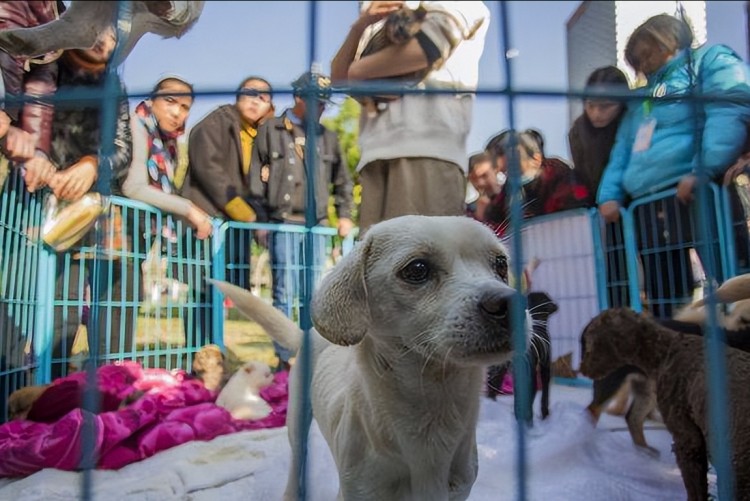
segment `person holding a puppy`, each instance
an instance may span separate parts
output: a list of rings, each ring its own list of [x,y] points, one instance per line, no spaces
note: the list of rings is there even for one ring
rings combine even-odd
[[[449,92],[471,91],[477,87],[479,62],[483,49],[491,13],[481,1],[451,2],[431,2],[363,1],[360,16],[352,25],[345,40],[331,63],[332,80],[336,84],[385,81],[391,77],[429,70],[424,80],[409,83],[410,88],[448,91],[444,93],[407,93],[380,104],[376,111],[361,114],[359,134],[361,157],[358,167],[362,189],[362,201],[359,214],[360,232],[365,232],[371,225],[383,220],[407,214],[438,215],[464,215],[467,159],[466,142],[472,120],[473,94]],[[369,41],[379,36],[388,17],[418,3],[426,12],[417,33],[405,43],[388,45],[373,53],[360,57]]]

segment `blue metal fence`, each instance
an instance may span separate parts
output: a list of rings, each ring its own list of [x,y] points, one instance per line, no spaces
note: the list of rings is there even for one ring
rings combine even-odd
[[[13,390],[33,383],[33,371],[39,367],[32,344],[36,339],[32,334],[44,324],[46,310],[49,305],[44,303],[40,291],[44,286],[45,271],[49,264],[41,244],[33,238],[33,233],[40,230],[42,218],[41,196],[26,193],[20,172],[11,170],[0,193],[0,305],[0,418],[7,419],[7,398]],[[5,163],[3,171],[9,166]]]
[[[290,285],[278,300],[289,306],[289,317],[298,320],[303,303],[300,293],[304,272],[303,236],[309,232],[304,226],[255,223],[217,222],[214,237],[202,241],[195,238],[192,230],[150,206],[123,198],[111,197],[107,214],[98,221],[103,238],[103,249],[90,240],[65,252],[56,253],[28,233],[40,227],[42,222],[42,196],[25,194],[19,173],[14,170],[3,194],[3,216],[0,234],[3,244],[0,332],[2,336],[0,377],[3,401],[14,390],[32,383],[43,384],[81,368],[88,354],[87,317],[95,302],[91,294],[91,262],[98,255],[104,284],[98,299],[100,323],[89,327],[99,329],[99,359],[102,363],[136,359],[145,367],[190,368],[194,354],[210,341],[224,348],[224,309],[221,294],[205,285],[208,277],[256,287],[255,292],[271,300],[271,282],[253,283],[252,274],[275,272],[290,277]],[[314,227],[310,230],[316,243],[318,263],[314,268],[316,280],[353,246],[354,233],[346,239],[339,238],[334,228]],[[253,236],[260,230],[279,242],[293,259],[282,262],[264,262],[256,258],[268,253],[264,246],[253,242]],[[228,256],[226,249],[232,247],[243,252]],[[163,228],[173,228],[167,235]]]
[[[94,233],[96,239],[71,252],[55,254],[27,232],[42,223],[42,195],[27,195],[17,171],[13,170],[2,194],[0,212],[0,399],[33,381],[41,384],[67,372],[77,359],[68,355],[87,309],[91,309],[100,344],[95,349],[101,360],[140,359],[146,366],[190,367],[193,353],[206,341],[224,345],[222,297],[206,285],[205,277],[224,279],[272,294],[260,278],[252,279],[264,250],[263,235],[267,232],[281,240],[280,249],[293,259],[281,262],[269,256],[270,274],[284,274],[294,285],[276,300],[287,305],[289,317],[299,320],[306,332],[311,326],[306,306],[314,283],[340,252],[345,253],[353,244],[353,237],[340,242],[334,229],[313,227],[314,204],[309,204],[306,226],[216,222],[212,237],[198,242],[186,226],[143,204],[113,197],[108,214],[101,218]],[[712,215],[684,212],[674,201],[674,189],[637,200],[621,212],[622,223],[604,226],[596,211],[575,211],[521,223],[519,207],[512,208],[511,223],[518,230],[510,248],[517,259],[516,274],[532,256],[543,259],[537,284],[554,289],[558,300],[568,302],[576,317],[565,337],[557,337],[577,350],[578,325],[601,309],[618,304],[644,310],[643,297],[663,314],[688,300],[695,287],[694,256],[710,260],[708,277],[727,278],[750,269],[747,261],[745,221],[733,217],[733,203],[726,190],[712,185],[704,196]],[[556,248],[534,241],[549,230],[572,224],[582,234],[565,233],[583,247],[549,256],[534,255],[538,249]],[[586,290],[566,290],[559,272],[578,268],[587,269]],[[518,426],[519,499],[525,499],[524,427]],[[177,325],[177,335],[168,335],[153,326],[138,339],[137,324],[153,319]],[[509,125],[514,126],[514,96],[522,94],[509,83],[506,89],[488,91],[494,95],[509,97]],[[310,18],[309,64],[316,60],[315,44],[316,6],[311,1]],[[511,48],[506,2],[500,2],[503,26],[502,55]],[[103,109],[104,121],[114,123],[114,108]],[[113,130],[103,130],[102,144],[112,144]],[[510,58],[505,58],[507,82],[513,82]],[[514,184],[520,177],[512,161],[510,181]],[[712,392],[722,392],[721,381],[713,381]],[[167,236],[156,230],[167,226],[175,231]],[[675,236],[674,242],[661,239],[665,232]],[[518,339],[524,326],[514,326]],[[316,153],[311,146],[306,156],[313,158]],[[515,309],[523,307],[520,296]],[[644,293],[647,283],[655,287]],[[306,97],[314,99],[315,88]],[[674,283],[681,291],[675,296]],[[304,471],[299,472],[304,485]]]

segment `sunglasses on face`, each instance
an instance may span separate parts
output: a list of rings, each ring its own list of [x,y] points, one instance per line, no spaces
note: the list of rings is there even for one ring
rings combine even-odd
[[[258,99],[265,102],[270,102],[271,98],[269,91],[260,91],[255,89],[247,88],[243,88],[238,93],[239,97],[254,98]]]

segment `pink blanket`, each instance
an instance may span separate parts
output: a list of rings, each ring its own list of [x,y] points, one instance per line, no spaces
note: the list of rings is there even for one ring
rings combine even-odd
[[[210,440],[218,436],[238,431],[284,426],[287,406],[287,372],[277,373],[271,386],[262,390],[261,395],[272,406],[273,412],[263,420],[247,421],[234,420],[226,410],[214,404],[217,394],[206,389],[200,381],[191,379],[183,372],[172,373],[159,369],[143,369],[138,363],[127,362],[120,364],[106,365],[98,368],[98,385],[102,395],[102,413],[92,416],[96,430],[93,451],[97,458],[97,467],[103,469],[118,469],[128,464],[151,456],[158,452],[192,440]],[[48,392],[54,397],[45,407],[44,422],[17,420],[0,425],[0,477],[24,476],[49,467],[64,470],[77,470],[81,459],[81,437],[84,430],[84,411],[63,397],[73,387],[78,395],[84,386],[85,373],[75,373],[54,382],[57,392]],[[117,404],[136,390],[146,393],[129,406],[117,410]],[[60,409],[60,416],[51,416],[56,409]]]

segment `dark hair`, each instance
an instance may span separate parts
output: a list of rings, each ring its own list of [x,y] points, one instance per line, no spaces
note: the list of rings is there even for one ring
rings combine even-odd
[[[258,76],[251,75],[245,78],[239,85],[236,92],[236,99],[238,100],[243,93],[243,89],[249,82],[256,81],[261,82],[268,86],[268,93],[271,100],[273,96],[273,87],[265,78]]]
[[[469,157],[468,168],[468,172],[471,173],[478,164],[488,161],[490,161],[490,157],[486,151],[482,151],[474,154]]]
[[[615,66],[606,66],[595,69],[589,76],[586,81],[586,88],[598,85],[618,85],[629,86],[628,79],[624,72]]]
[[[625,91],[629,90],[629,82],[627,77],[624,72],[615,66],[606,66],[595,69],[589,76],[586,81],[584,92],[603,91],[608,90],[614,92]],[[615,97],[601,98],[613,101],[622,101],[622,99]],[[587,96],[583,99],[597,99],[593,96]]]
[[[632,68],[638,71],[641,64],[635,53],[635,47],[638,42],[643,42],[660,47],[663,51],[675,52],[689,47],[693,40],[693,33],[691,27],[685,20],[666,14],[659,14],[648,19],[633,31],[626,44],[625,53],[625,59]]]
[[[543,159],[545,156],[544,148],[545,144],[544,138],[542,133],[536,129],[530,128],[525,131],[521,134],[527,134],[536,142],[538,146],[539,152]]]
[[[151,98],[157,97],[164,94],[159,92],[164,88],[166,83],[171,82],[177,82],[182,84],[189,88],[189,97],[194,100],[194,89],[193,85],[182,78],[177,76],[166,76],[159,79],[154,86],[151,92]],[[186,94],[184,93],[178,93],[181,94]]]
[[[532,157],[536,154],[541,154],[543,157],[543,150],[544,142],[542,134],[533,128],[519,133],[509,128],[490,138],[484,150],[493,158],[504,157],[512,136],[517,146],[521,146],[528,156]]]

